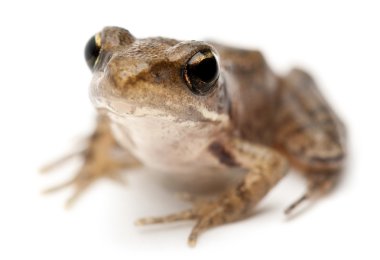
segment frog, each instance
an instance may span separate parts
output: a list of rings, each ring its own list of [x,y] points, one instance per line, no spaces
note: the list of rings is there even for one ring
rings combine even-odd
[[[339,182],[346,156],[346,130],[344,124],[322,94],[311,75],[299,68],[294,68],[284,75],[275,75],[260,51],[252,49],[244,49],[206,41],[182,41],[164,37],[136,38],[128,30],[118,27],[106,27],[90,38],[85,48],[85,59],[92,73],[90,88],[90,99],[97,112],[96,128],[86,140],[84,148],[43,169],[47,171],[74,156],[80,156],[84,161],[73,178],[46,191],[51,192],[73,186],[74,192],[66,204],[71,205],[96,181],[106,178],[122,182],[122,174],[125,170],[143,166],[162,173],[167,172],[177,176],[194,175],[200,181],[204,173],[211,172],[217,177],[224,172],[242,171],[242,177],[238,182],[211,198],[190,198],[191,206],[186,210],[162,216],[137,219],[136,225],[158,224],[189,220],[196,221],[188,238],[188,244],[194,247],[200,234],[211,228],[252,216],[257,205],[292,168],[301,173],[307,183],[304,194],[285,209],[285,214],[290,215],[303,203],[318,199],[330,193]]]

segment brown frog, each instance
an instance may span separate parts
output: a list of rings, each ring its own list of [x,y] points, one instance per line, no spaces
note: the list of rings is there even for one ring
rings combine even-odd
[[[195,174],[200,181],[203,173],[210,172],[217,174],[238,169],[244,172],[244,177],[234,186],[228,188],[214,199],[195,199],[191,209],[161,217],[139,219],[136,223],[142,225],[195,219],[195,225],[188,239],[189,245],[195,245],[198,235],[207,228],[238,220],[247,216],[262,199],[286,174],[289,164],[302,172],[308,181],[308,188],[305,194],[284,211],[288,214],[303,201],[319,197],[332,189],[337,182],[345,155],[345,128],[323,97],[311,77],[302,70],[295,69],[285,76],[279,76],[274,74],[259,51],[238,49],[213,43],[198,41],[180,41],[159,37],[155,38],[137,39],[127,30],[115,27],[106,27],[88,41],[85,51],[85,58],[93,74],[90,89],[91,99],[98,112],[97,127],[86,143],[86,147],[78,153],[84,157],[84,162],[75,178],[49,191],[71,186],[76,190],[68,204],[72,203],[93,182],[104,177],[119,180],[121,170],[142,165],[152,168],[159,172],[170,172],[178,175]],[[115,156],[115,149],[125,154]],[[56,165],[50,165],[46,170]]]

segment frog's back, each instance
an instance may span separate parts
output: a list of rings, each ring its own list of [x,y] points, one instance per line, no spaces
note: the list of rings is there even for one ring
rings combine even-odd
[[[220,55],[220,63],[223,71],[222,73],[225,78],[227,91],[230,98],[231,107],[230,114],[234,126],[243,138],[253,142],[271,145],[273,138],[273,120],[275,111],[276,95],[278,80],[267,64],[261,52],[254,50],[239,49],[212,43]]]
[[[244,50],[213,44],[219,53],[226,83],[226,88],[231,102],[230,117],[240,136],[252,142],[273,146],[285,153],[297,167],[309,171],[337,171],[342,167],[345,156],[345,130],[341,121],[325,99],[312,78],[302,70],[293,70],[287,75],[283,77],[276,76],[270,69],[261,53],[253,50]]]

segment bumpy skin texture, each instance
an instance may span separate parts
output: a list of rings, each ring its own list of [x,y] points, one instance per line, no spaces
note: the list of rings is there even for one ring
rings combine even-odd
[[[115,177],[116,170],[141,164],[161,172],[170,172],[178,174],[198,174],[202,179],[202,172],[220,172],[236,169],[245,170],[245,176],[235,187],[229,188],[215,199],[196,199],[189,210],[162,217],[139,219],[136,224],[162,223],[190,219],[197,221],[189,237],[189,245],[195,245],[198,235],[210,227],[237,220],[247,216],[258,202],[267,194],[286,173],[289,163],[303,172],[309,182],[308,192],[286,210],[289,214],[300,202],[326,193],[333,187],[342,168],[345,154],[345,140],[344,127],[320,93],[311,77],[301,70],[294,70],[284,77],[279,77],[272,72],[260,52],[233,48],[213,43],[190,41],[180,41],[163,38],[137,39],[126,30],[115,27],[106,27],[97,37],[101,49],[93,70],[94,75],[91,84],[91,99],[99,113],[98,127],[89,143],[86,152],[97,156],[85,156],[84,168],[70,184],[76,185],[78,194],[92,182],[100,177]],[[197,95],[191,92],[183,76],[184,67],[194,54],[207,49],[218,56],[220,73],[212,91],[204,95]],[[128,156],[116,163],[113,153],[116,148],[128,152]]]

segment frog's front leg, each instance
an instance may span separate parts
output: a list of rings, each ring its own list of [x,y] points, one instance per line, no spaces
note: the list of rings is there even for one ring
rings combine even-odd
[[[287,165],[286,160],[278,153],[270,148],[258,145],[254,145],[241,140],[236,140],[227,143],[215,142],[210,145],[209,149],[214,156],[222,163],[230,167],[240,167],[246,169],[247,173],[243,180],[235,187],[226,191],[214,200],[195,200],[192,209],[162,217],[144,218],[137,221],[136,224],[141,225],[160,223],[165,223],[184,220],[196,220],[196,223],[188,239],[189,245],[194,246],[196,243],[198,235],[203,231],[211,227],[238,220],[248,215],[253,208],[286,173]]]
[[[87,139],[85,143],[85,147],[77,152],[71,154],[51,164],[44,167],[41,171],[44,173],[50,171],[57,166],[63,163],[69,159],[76,156],[81,156],[83,160],[83,163],[74,177],[66,182],[46,190],[45,193],[49,193],[57,191],[70,186],[74,187],[74,193],[67,201],[66,205],[67,207],[71,206],[88,187],[96,181],[102,178],[107,178],[119,182],[123,182],[123,179],[121,175],[121,170],[138,166],[141,164],[126,151],[121,149],[117,144],[111,132],[109,119],[103,115],[99,115],[97,121],[96,129]]]

